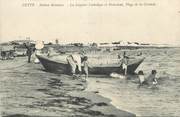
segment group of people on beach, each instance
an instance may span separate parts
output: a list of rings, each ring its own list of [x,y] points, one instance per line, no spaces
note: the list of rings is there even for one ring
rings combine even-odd
[[[156,87],[157,83],[158,84],[156,75],[157,73],[157,71],[156,70],[152,70],[150,75],[146,78],[145,79],[144,73],[141,69],[138,73],[139,84],[138,87],[139,88],[142,86],[146,85],[147,86],[151,86]],[[127,75],[128,67],[128,60],[129,58],[126,54],[126,52],[123,53],[122,63],[123,75],[126,76]],[[139,54],[137,55],[140,56],[143,54],[141,53]],[[119,55],[118,58],[120,58]]]
[[[85,82],[88,77],[88,68],[89,66],[88,61],[88,57],[86,56],[82,53],[77,53],[79,54],[73,54],[69,55],[66,59],[67,59],[69,66],[70,64],[71,69],[71,73],[74,78],[77,77],[81,77],[81,76],[84,72],[85,76],[85,79],[84,80]],[[127,75],[128,61],[129,57],[127,55],[126,57],[126,52],[123,53],[122,62],[122,68],[124,72],[124,75]],[[78,68],[78,71],[76,71],[76,68]],[[122,57],[118,56],[119,59]],[[79,73],[78,75],[76,74]]]
[[[85,53],[81,52],[80,53],[72,54],[68,56],[67,57],[66,59],[69,65],[70,65],[70,70],[71,68],[70,74],[74,77],[72,78],[77,78],[82,76],[84,73],[85,77],[83,81],[86,81],[88,77],[88,68],[89,66],[88,61],[88,57],[83,54]],[[150,85],[155,86],[158,84],[156,76],[157,72],[156,70],[152,70],[150,75],[149,75],[146,79],[142,70],[141,69],[138,73],[139,85],[138,87],[140,88],[140,87],[145,85],[150,86]],[[124,50],[123,56],[118,55],[118,59],[122,60],[121,61],[121,66],[123,71],[123,75],[126,77],[127,76],[128,66],[128,61],[130,57],[127,56],[125,51]],[[25,44],[23,45],[27,48],[28,62],[29,64],[31,60],[31,56],[32,54],[35,50],[35,48],[29,45]]]
[[[86,81],[86,80],[88,77],[88,68],[89,66],[88,61],[88,57],[81,53],[76,53],[78,54],[72,54],[68,56],[67,57],[66,59],[67,61],[70,66],[71,70],[71,76],[72,74],[73,78],[77,78],[83,76],[81,75],[85,74],[85,79],[82,81]],[[140,87],[145,85],[150,86],[156,86],[158,84],[156,75],[157,71],[156,70],[152,70],[150,75],[149,75],[146,79],[142,70],[141,69],[138,73],[139,85],[138,87],[140,88]],[[121,65],[124,72],[123,75],[126,76],[127,76],[128,66],[128,61],[129,57],[126,55],[126,51],[125,53],[124,51],[123,56],[121,59]]]
[[[85,78],[84,80],[85,82],[88,77],[88,66],[89,68],[88,61],[88,57],[82,54],[72,54],[67,57],[68,64],[70,65],[71,69],[71,75],[74,77],[72,78],[82,77],[80,76],[84,73],[85,74]],[[156,70],[152,70],[151,74],[150,74],[146,79],[142,70],[141,69],[138,73],[139,85],[138,87],[140,88],[140,87],[145,85],[150,86],[156,86],[157,84],[157,80],[156,75],[157,71]],[[126,53],[127,52],[124,52],[122,57],[120,57],[118,56],[119,59],[121,59],[121,66],[123,71],[123,75],[126,77],[127,76],[128,66],[128,59],[131,58],[127,56]],[[77,71],[76,69],[77,67]]]

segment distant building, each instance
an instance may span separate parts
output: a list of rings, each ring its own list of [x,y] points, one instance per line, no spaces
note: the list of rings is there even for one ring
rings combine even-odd
[[[11,41],[10,43],[16,45],[21,45],[25,43],[28,43],[35,44],[36,42],[32,40],[13,40],[15,41]]]

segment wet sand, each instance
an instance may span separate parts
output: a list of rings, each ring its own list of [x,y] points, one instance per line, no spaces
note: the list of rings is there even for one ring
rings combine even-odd
[[[93,116],[102,117],[132,117],[136,115],[125,111],[121,110],[112,105],[109,99],[101,96],[96,92],[88,90],[84,90],[88,87],[88,82],[84,82],[80,79],[74,79],[67,75],[60,75],[46,72],[43,67],[39,64],[27,63],[27,58],[21,57],[14,60],[0,61],[0,86],[1,84],[0,93],[1,101],[0,106],[1,112],[1,116],[6,117],[95,117]]]

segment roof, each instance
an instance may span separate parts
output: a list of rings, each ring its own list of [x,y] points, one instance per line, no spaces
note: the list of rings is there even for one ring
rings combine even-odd
[[[3,45],[1,46],[0,47],[0,51],[5,51],[14,50],[14,46],[10,45]]]

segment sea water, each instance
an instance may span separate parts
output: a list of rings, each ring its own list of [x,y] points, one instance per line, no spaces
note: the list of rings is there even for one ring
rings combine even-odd
[[[89,86],[87,90],[98,90],[99,94],[106,97],[111,99],[112,100],[112,104],[116,106],[118,108],[131,112],[137,115],[138,116],[180,116],[180,60],[180,49],[174,48],[168,48],[166,49],[147,49],[137,50],[130,53],[135,53],[142,52],[142,56],[146,57],[145,58],[144,62],[140,65],[136,71],[136,74],[139,70],[143,70],[146,78],[149,75],[153,69],[157,70],[157,74],[158,82],[157,88],[153,88],[145,87],[138,88],[138,82],[134,82],[133,77],[135,80],[135,76],[132,76],[132,79],[127,81],[123,79],[119,79],[99,78],[97,79],[93,78],[89,78]],[[129,53],[131,52],[127,52],[127,54]]]
[[[140,115],[146,115],[167,116],[180,116],[180,49],[170,48],[172,49],[157,49],[147,50],[144,54],[146,57],[145,61],[143,62],[137,70],[143,70],[147,76],[151,71],[153,69],[157,70],[157,75],[159,83],[158,85],[158,89],[149,89],[137,90],[133,93],[136,93],[140,95],[137,95],[142,97],[142,104],[141,101],[137,102],[139,106],[135,109]],[[134,98],[138,98],[135,94]]]

